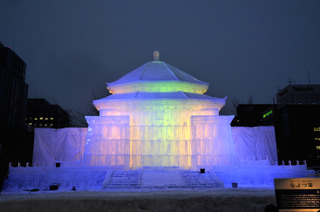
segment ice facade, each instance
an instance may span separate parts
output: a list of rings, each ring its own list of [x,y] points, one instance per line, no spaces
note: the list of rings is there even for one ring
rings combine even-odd
[[[89,128],[64,128],[60,129],[44,128],[35,128],[33,160],[32,165],[38,167],[55,167],[57,162],[63,167],[83,166],[83,159],[88,129]],[[237,166],[242,165],[249,166],[273,165],[277,164],[277,160],[276,145],[274,127],[272,126],[262,126],[258,127],[231,127],[232,137],[236,152],[238,162]],[[192,139],[201,143],[200,137],[204,137],[199,134],[204,134],[209,126],[210,121],[207,119],[206,123],[196,127],[201,127],[202,131],[195,129],[192,130],[194,136]],[[212,149],[215,145],[211,143],[212,147],[206,147],[200,144],[197,148],[208,149]],[[210,132],[212,138],[217,133]],[[193,117],[192,123],[197,122]],[[198,130],[198,136],[194,133]],[[227,153],[231,150],[226,150],[225,153]],[[227,125],[227,120],[225,120],[225,125]],[[228,116],[224,116],[223,118],[228,118]],[[202,167],[200,163],[198,167]],[[125,166],[119,166],[123,168]],[[119,149],[120,142],[118,145]]]
[[[237,163],[237,159],[234,144],[232,139],[230,123],[234,116],[220,116],[219,112],[225,103],[225,98],[215,98],[204,94],[208,88],[208,84],[197,79],[162,61],[151,61],[134,70],[113,83],[107,84],[111,95],[93,102],[100,112],[99,116],[86,116],[89,125],[84,156],[84,166],[123,166],[127,169],[134,169],[146,167],[178,167],[182,169],[194,169],[198,166],[213,165],[233,165]]]

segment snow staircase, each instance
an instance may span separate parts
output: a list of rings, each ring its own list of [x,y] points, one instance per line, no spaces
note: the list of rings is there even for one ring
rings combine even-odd
[[[104,181],[103,182],[102,186],[103,190],[105,188],[135,188],[140,187],[141,172],[138,170],[126,170],[128,171],[122,170],[115,170],[113,171],[109,171],[106,176]]]
[[[186,186],[193,187],[202,188],[200,187],[209,188],[222,188],[224,187],[224,183],[218,178],[214,172],[210,171],[211,172],[208,171],[204,173],[200,173],[199,171],[181,171],[181,175],[185,182]]]
[[[174,171],[148,170],[109,170],[106,175],[104,180],[102,184],[102,189],[111,188],[167,188],[165,187],[172,188],[224,188],[224,183],[217,177],[213,171],[208,171],[204,173],[200,173],[199,171],[190,171],[186,170]]]

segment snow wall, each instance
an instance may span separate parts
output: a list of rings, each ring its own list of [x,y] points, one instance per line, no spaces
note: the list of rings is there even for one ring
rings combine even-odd
[[[35,128],[34,148],[33,157],[33,165],[52,167],[55,166],[55,162],[61,162],[63,166],[82,166],[86,144],[87,128],[65,128],[61,129],[43,128]],[[232,139],[223,143],[234,143],[236,155],[240,162],[259,162],[268,159],[271,165],[275,164],[277,160],[276,143],[275,138],[274,127],[270,126],[263,126],[259,127],[231,127]],[[203,135],[206,134],[206,138],[214,139],[215,133],[204,130],[214,123],[213,119],[207,116],[194,116],[191,123],[196,123],[206,119],[206,125],[202,122],[202,126],[193,125],[192,134],[192,141],[196,142],[197,146],[191,146],[195,149],[206,149],[210,153],[218,152],[227,154],[231,151],[226,149],[229,145],[224,146],[217,141],[213,141],[213,143],[205,143],[207,139],[203,139]],[[124,154],[128,151],[124,145],[130,143],[128,135],[129,133],[125,119],[121,121],[109,121],[109,132],[104,134],[109,135],[109,139],[120,143],[113,143],[105,144],[105,146],[109,146],[107,150],[113,151]],[[206,160],[209,156],[199,157],[199,163],[207,164]],[[110,155],[108,161],[117,161],[116,156]],[[216,159],[223,159],[223,157],[208,160],[214,163]],[[148,144],[141,144],[147,146],[152,146],[152,143]],[[221,132],[218,134],[229,134],[226,132]],[[220,150],[215,150],[215,147],[219,147]],[[158,149],[162,147],[154,147],[154,149]],[[121,136],[120,141],[118,136]]]

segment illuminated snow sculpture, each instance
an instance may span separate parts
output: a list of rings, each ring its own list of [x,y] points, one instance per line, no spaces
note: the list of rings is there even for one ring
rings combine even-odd
[[[87,116],[86,119],[89,125],[84,156],[84,166],[122,166],[127,169],[135,169],[145,167],[178,167],[182,169],[195,169],[200,166],[213,165],[233,165],[237,162],[234,144],[232,139],[230,123],[234,116],[219,116],[219,111],[225,104],[226,98],[217,98],[204,95],[208,88],[209,84],[201,81],[164,62],[159,61],[159,52],[154,51],[154,60],[143,65],[132,71],[116,81],[111,83],[107,83],[108,89],[112,95],[92,102],[100,112],[99,116]]]

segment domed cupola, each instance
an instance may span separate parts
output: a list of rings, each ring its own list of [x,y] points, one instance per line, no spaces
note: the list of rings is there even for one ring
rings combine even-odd
[[[159,52],[155,50],[153,60],[154,61],[148,62],[125,75],[116,81],[107,84],[109,91],[113,94],[119,94],[137,92],[182,92],[202,94],[206,92],[209,84],[199,80],[175,67],[168,64],[162,61],[159,61]]]
[[[206,102],[207,104],[204,108],[214,108],[219,111],[225,104],[226,98],[216,98],[203,94],[208,90],[209,83],[203,82],[173,66],[159,60],[159,52],[155,51],[153,54],[153,61],[148,62],[125,75],[119,79],[111,83],[107,83],[108,91],[113,94],[111,95],[93,102],[97,109],[102,110],[109,110],[115,107],[115,103],[123,107],[129,105],[130,103],[135,104],[137,100],[142,101],[157,101],[166,100],[187,101]]]

